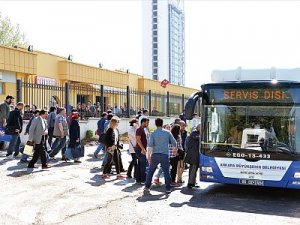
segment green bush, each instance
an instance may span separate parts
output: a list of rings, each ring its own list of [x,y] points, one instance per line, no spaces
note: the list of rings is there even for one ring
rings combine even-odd
[[[94,136],[94,132],[92,130],[88,130],[86,133],[85,139],[89,140]]]

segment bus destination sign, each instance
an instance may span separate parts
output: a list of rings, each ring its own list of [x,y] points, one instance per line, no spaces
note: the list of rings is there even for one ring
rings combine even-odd
[[[287,90],[281,89],[210,89],[209,93],[209,97],[210,101],[216,104],[221,103],[276,103],[290,103],[292,102],[292,98],[290,94]]]

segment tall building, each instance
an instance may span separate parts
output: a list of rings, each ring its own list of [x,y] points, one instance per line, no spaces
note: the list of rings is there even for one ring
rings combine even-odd
[[[185,36],[184,34],[185,26],[184,5],[183,0],[144,0],[143,3],[143,75],[154,80],[162,80],[166,79],[174,84],[185,86]]]

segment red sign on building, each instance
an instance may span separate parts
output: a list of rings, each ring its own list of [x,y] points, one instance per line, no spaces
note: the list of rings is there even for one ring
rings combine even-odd
[[[165,79],[162,81],[161,80],[161,85],[164,89],[165,88],[169,85],[169,81]]]

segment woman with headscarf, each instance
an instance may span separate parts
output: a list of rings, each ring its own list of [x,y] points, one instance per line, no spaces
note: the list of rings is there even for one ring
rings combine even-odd
[[[80,129],[79,120],[79,116],[78,112],[72,112],[70,120],[69,135],[69,143],[68,147],[75,150],[74,152],[76,152],[76,149],[80,144]],[[77,163],[81,163],[78,156],[77,158],[75,155],[74,162]]]
[[[182,149],[182,144],[180,127],[178,124],[174,124],[174,125],[171,130],[171,132],[177,142],[177,150],[175,153],[170,146],[170,156],[171,174],[171,185],[173,186],[177,186],[176,180],[178,161],[179,161],[178,150],[181,149]]]

